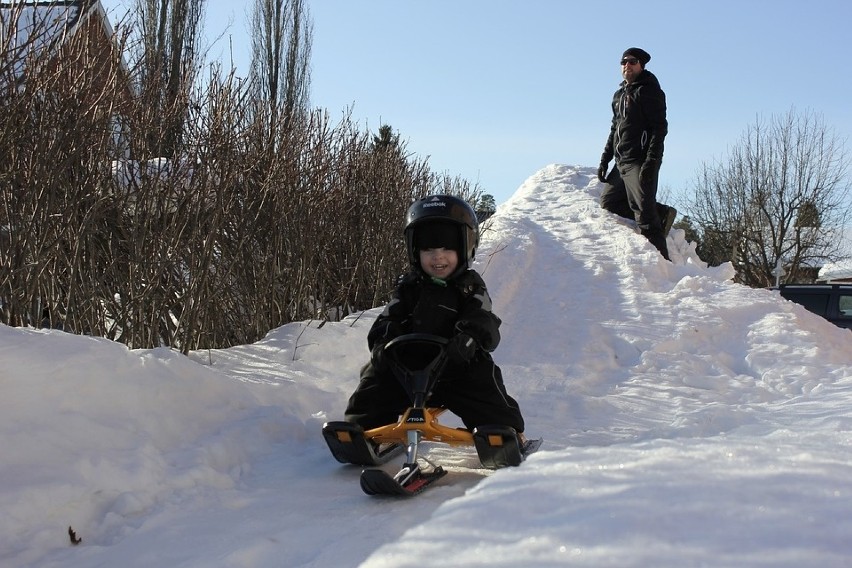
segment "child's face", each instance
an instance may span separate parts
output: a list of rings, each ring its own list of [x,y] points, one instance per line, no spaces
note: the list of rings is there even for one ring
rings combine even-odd
[[[445,279],[451,275],[456,269],[458,265],[458,255],[456,251],[452,249],[440,248],[420,249],[419,254],[420,265],[424,272],[431,277]]]

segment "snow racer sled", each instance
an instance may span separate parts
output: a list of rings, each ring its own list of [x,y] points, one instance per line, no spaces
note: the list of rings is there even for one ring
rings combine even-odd
[[[412,403],[397,422],[365,431],[358,425],[343,421],[326,422],[323,427],[323,435],[333,455],[339,462],[367,466],[378,466],[405,452],[407,458],[397,474],[392,476],[382,469],[367,467],[361,473],[360,484],[365,493],[372,495],[410,496],[418,493],[446,474],[442,466],[434,466],[428,471],[422,470],[418,460],[418,451],[420,442],[435,442],[458,446],[475,446],[480,461],[484,467],[491,469],[518,465],[542,444],[540,439],[527,441],[522,449],[515,428],[501,425],[482,425],[471,431],[441,425],[437,418],[447,409],[427,406],[433,388],[447,361],[446,339],[439,336],[415,333],[401,336],[389,342],[385,348],[385,357],[394,374],[408,393]]]

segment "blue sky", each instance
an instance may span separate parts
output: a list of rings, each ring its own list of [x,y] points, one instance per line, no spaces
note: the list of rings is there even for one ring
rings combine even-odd
[[[621,80],[618,60],[626,47],[641,46],[653,56],[647,68],[656,74],[667,94],[670,129],[661,174],[661,192],[677,202],[683,190],[691,188],[701,165],[725,158],[728,150],[757,119],[786,114],[791,109],[816,112],[842,138],[852,137],[852,85],[848,26],[852,18],[852,4],[847,1],[721,0],[711,3],[664,0],[589,2],[562,0],[512,1],[504,0],[308,0],[314,26],[311,103],[338,118],[350,107],[354,119],[372,132],[388,123],[408,142],[408,150],[428,159],[432,170],[457,175],[477,183],[500,203],[508,199],[525,179],[549,163],[596,166],[609,130],[611,96]],[[206,34],[211,40],[210,58],[229,60],[229,39],[238,71],[247,70],[249,49],[246,13],[251,2],[208,0]],[[102,0],[108,10],[130,3],[126,0]]]

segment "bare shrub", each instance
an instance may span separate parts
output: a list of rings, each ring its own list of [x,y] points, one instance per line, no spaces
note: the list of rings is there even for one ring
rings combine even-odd
[[[63,325],[66,330],[107,337],[136,348],[171,346],[184,351],[254,342],[273,328],[294,320],[337,318],[382,304],[407,263],[401,238],[405,212],[412,199],[439,191],[459,194],[475,203],[478,194],[465,181],[431,173],[426,161],[406,154],[405,145],[379,146],[351,120],[349,110],[334,124],[325,110],[291,113],[257,99],[255,90],[232,73],[211,65],[206,76],[179,82],[180,94],[158,98],[159,115],[150,109],[151,92],[129,91],[121,64],[102,69],[96,63],[116,60],[91,55],[93,47],[80,38],[65,58],[27,61],[27,73],[0,102],[0,322],[11,325]],[[151,150],[168,148],[168,158]]]

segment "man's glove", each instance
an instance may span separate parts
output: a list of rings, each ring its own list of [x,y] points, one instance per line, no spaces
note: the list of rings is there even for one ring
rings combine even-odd
[[[598,169],[597,175],[599,180],[603,183],[606,183],[606,179],[608,170],[608,164],[601,163],[601,164]]]
[[[607,173],[609,168],[609,162],[613,158],[606,153],[604,153],[601,158],[600,165],[597,172],[598,178],[602,183],[606,182]]]
[[[387,362],[385,358],[385,352],[384,354],[385,344],[383,343],[377,343],[371,351],[371,363],[374,369],[381,371],[381,370],[385,370]]]
[[[465,333],[459,333],[450,340],[447,345],[447,350],[448,358],[452,363],[459,364],[467,364],[472,360],[476,352],[477,346],[476,341],[469,335]]]

